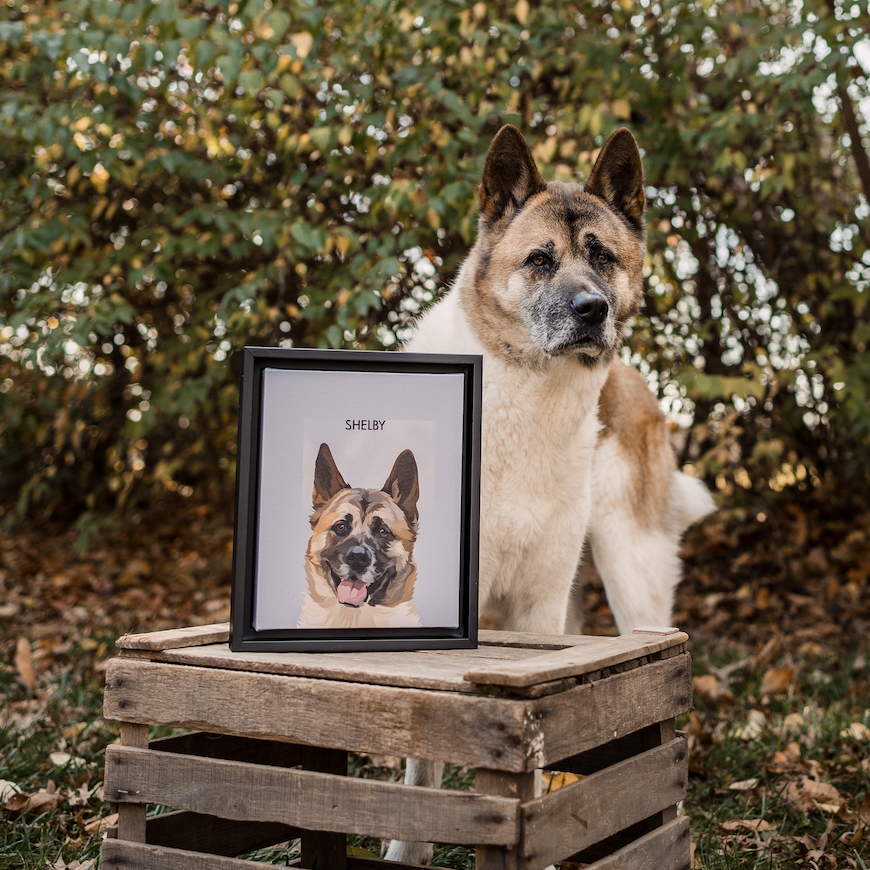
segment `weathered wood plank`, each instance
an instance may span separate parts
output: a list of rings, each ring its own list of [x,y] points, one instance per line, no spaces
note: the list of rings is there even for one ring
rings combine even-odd
[[[494,662],[509,661],[541,655],[539,650],[522,648],[482,647],[476,650],[356,653],[233,652],[224,644],[213,644],[187,648],[166,650],[148,654],[148,659],[169,663],[324,679],[470,693],[479,692],[479,688],[463,679],[469,666],[487,666]]]
[[[598,682],[586,683],[563,692],[527,702],[530,716],[540,725],[540,741],[530,748],[530,757],[536,767],[547,767],[564,759],[687,711],[691,704],[691,670],[688,654],[682,654],[608,677]]]
[[[475,773],[475,791],[479,793],[505,797],[524,802],[534,799],[536,774],[532,772],[516,774],[483,769],[478,769]],[[517,870],[519,850],[515,847],[509,847],[490,845],[478,845],[475,851],[475,870]]]
[[[317,868],[317,870],[347,870],[346,853],[346,835],[344,831],[304,830],[301,840],[301,863],[303,867]],[[302,766],[306,770],[338,776],[347,776],[348,754],[345,750],[326,749],[314,746],[302,747]]]
[[[680,816],[624,847],[616,852],[589,865],[585,870],[691,870],[691,855],[688,817]]]
[[[240,821],[224,819],[214,816],[184,811],[178,811],[152,817],[147,820],[146,833],[146,844],[186,849],[192,851],[224,856],[234,856],[300,837],[301,830],[281,823]]]
[[[132,799],[238,820],[279,822],[308,829],[394,838],[464,844],[514,845],[519,839],[519,800],[328,775],[318,773],[213,759],[197,758],[112,745],[107,748],[104,792],[107,800],[123,803]]]
[[[190,732],[188,733],[151,741],[149,745],[150,749],[166,752],[174,752],[180,754],[272,765],[282,767],[292,767],[301,763],[302,749],[300,745],[284,742],[202,732]]]
[[[463,695],[452,693],[191,667],[116,658],[108,664],[103,713],[107,719],[205,730],[380,754],[455,761],[471,766],[520,772],[542,766],[538,761],[541,721],[529,715],[529,705],[540,702]],[[571,744],[562,756],[574,754]]]
[[[589,673],[656,653],[686,643],[689,636],[682,632],[667,635],[634,634],[611,638],[595,638],[596,643],[573,646],[525,659],[480,667],[472,667],[463,675],[466,680],[474,684],[525,687],[542,682]]]
[[[667,743],[522,805],[523,841],[521,845],[522,866],[527,870],[538,870],[577,852],[677,802],[685,796],[687,785],[687,751],[685,741],[676,739]]]
[[[175,629],[140,634],[124,635],[116,641],[116,648],[123,650],[161,650],[195,646],[214,643],[227,643],[229,639],[229,623],[219,623],[206,625],[186,627]]]
[[[143,803],[136,802],[126,804],[118,809],[118,826],[119,836],[123,839],[142,843],[146,843],[146,824],[147,806]],[[149,733],[147,725],[131,723],[121,723],[121,741],[122,745],[139,749],[147,749],[149,742]]]
[[[250,870],[257,865],[249,861],[233,858],[208,855],[186,850],[107,839],[102,845],[102,870]],[[429,870],[421,865],[385,861],[377,859],[348,856],[347,860],[349,870]]]
[[[483,646],[514,647],[519,647],[538,650],[557,650],[600,640],[600,637],[577,635],[559,635],[537,634],[521,632],[481,629],[478,633],[478,643]]]
[[[200,626],[192,626],[153,632],[123,635],[116,641],[116,648],[123,650],[157,651],[228,642],[230,628],[228,623],[217,623]],[[569,647],[581,642],[595,641],[600,639],[588,636],[546,635],[517,632],[482,630],[478,633],[478,644],[488,646],[500,646],[508,648],[551,649],[555,650]],[[456,650],[449,652],[459,653],[463,651]]]
[[[105,870],[251,870],[257,866],[246,860],[155,845],[134,843],[121,840],[105,840],[102,846],[101,867]]]

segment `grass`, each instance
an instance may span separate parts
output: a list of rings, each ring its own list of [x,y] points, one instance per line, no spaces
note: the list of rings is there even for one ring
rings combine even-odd
[[[735,646],[694,645],[695,709],[677,722],[688,734],[690,757],[689,791],[681,809],[691,820],[695,867],[703,869],[837,867],[867,870],[870,858],[870,670],[864,663],[868,650],[854,649],[848,656],[836,656],[812,646],[795,655],[772,648],[751,657]],[[116,726],[101,719],[102,677],[98,665],[110,645],[106,637],[73,644],[55,656],[51,667],[41,672],[34,693],[25,689],[13,665],[0,665],[0,785],[4,795],[0,836],[0,869],[98,867],[102,819],[110,813],[100,793],[105,746],[119,737]],[[351,775],[398,780],[397,760],[352,755]],[[434,863],[459,870],[473,867],[473,850],[439,845]],[[259,861],[282,864],[296,856],[297,842],[256,853]],[[347,845],[358,854],[380,854],[380,840],[349,836]],[[473,775],[466,769],[448,768],[448,787],[470,789]]]

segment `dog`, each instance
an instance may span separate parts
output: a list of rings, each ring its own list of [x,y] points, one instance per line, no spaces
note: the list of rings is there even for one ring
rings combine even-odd
[[[400,453],[383,487],[379,490],[350,487],[339,471],[326,443],[320,445],[316,460],[310,521],[312,533],[304,560],[308,589],[297,628],[411,628],[420,626],[417,608],[412,601],[417,572],[413,551],[418,525],[419,478],[416,461],[410,449]]]
[[[668,626],[681,569],[678,551],[684,529],[715,508],[704,485],[678,470],[663,414],[641,375],[619,359],[624,327],[640,308],[644,291],[643,266],[646,248],[644,173],[638,146],[628,129],[619,129],[605,143],[585,184],[545,182],[521,133],[509,124],[497,132],[487,153],[478,194],[479,235],[448,294],[420,318],[407,351],[482,354],[483,388],[479,602],[490,623],[504,629],[548,634],[582,633],[581,587],[585,549],[601,577],[620,634],[642,625]],[[422,864],[432,855],[428,844],[392,841],[386,858]],[[439,764],[409,760],[405,783],[438,786]]]

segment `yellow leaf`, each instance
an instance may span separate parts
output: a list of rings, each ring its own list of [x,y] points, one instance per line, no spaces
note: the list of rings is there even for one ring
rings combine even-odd
[[[98,193],[103,194],[106,189],[107,183],[110,177],[108,172],[101,163],[97,163],[91,173],[91,180],[98,192]]]
[[[527,20],[530,7],[527,0],[518,0],[518,1],[515,7],[515,15],[520,24],[525,25]]]
[[[428,224],[434,229],[440,228],[441,224],[441,218],[437,211],[433,208],[429,207],[426,212],[426,219]]]
[[[302,59],[308,56],[313,44],[313,35],[307,32],[303,32],[290,35],[290,43],[295,46],[298,58]]]
[[[19,673],[19,677],[27,688],[31,691],[35,690],[36,680],[32,659],[30,642],[25,637],[21,636],[17,640],[14,662]]]
[[[546,772],[542,773],[543,792],[548,793],[578,781],[583,778],[582,775],[566,772]]]
[[[614,115],[622,119],[629,119],[631,115],[631,109],[628,100],[622,99],[618,99],[613,101],[611,108]]]

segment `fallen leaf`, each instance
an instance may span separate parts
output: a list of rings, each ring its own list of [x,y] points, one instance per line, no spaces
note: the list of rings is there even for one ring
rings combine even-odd
[[[842,804],[843,800],[838,791],[832,784],[815,781],[806,776],[802,776],[798,781],[790,782],[785,791],[786,798],[797,808],[804,812],[819,810],[836,812]]]
[[[101,833],[118,824],[118,813],[114,813],[103,817],[99,816],[86,820],[84,824],[84,829],[87,834]]]
[[[50,753],[49,757],[52,764],[56,767],[61,767],[71,763],[82,766],[87,766],[87,761],[82,758],[74,756],[66,752],[57,751]]]
[[[548,793],[577,781],[584,777],[573,773],[565,772],[554,772],[556,773],[542,772],[543,793]]]
[[[720,828],[726,831],[734,831],[743,829],[755,832],[761,832],[774,829],[778,827],[778,825],[762,819],[742,819],[740,820],[733,820],[720,824]]]
[[[852,722],[848,728],[841,731],[840,733],[840,737],[846,738],[850,737],[860,741],[866,741],[870,740],[870,728],[859,722]]]
[[[741,791],[749,791],[755,788],[759,782],[759,778],[750,778],[750,779],[733,782],[728,786],[728,790]]]
[[[754,709],[749,712],[746,726],[738,726],[732,731],[732,735],[736,738],[749,741],[759,737],[765,730],[767,726],[767,720],[765,714],[759,710]]]
[[[860,820],[866,825],[870,826],[870,791],[866,791],[865,796],[858,813]]]
[[[24,684],[31,692],[34,691],[36,684],[36,678],[33,663],[30,643],[24,636],[20,636],[17,642],[14,663],[19,673],[20,678]]]
[[[12,796],[20,793],[20,789],[17,784],[7,780],[0,779],[0,803],[5,804]]]
[[[764,696],[783,694],[787,693],[791,687],[795,679],[796,671],[795,667],[775,667],[766,671],[762,679],[761,690],[761,695]]]
[[[709,674],[707,675],[694,676],[692,679],[692,687],[695,694],[701,695],[715,700],[719,694],[719,687],[717,678],[713,675]]]

